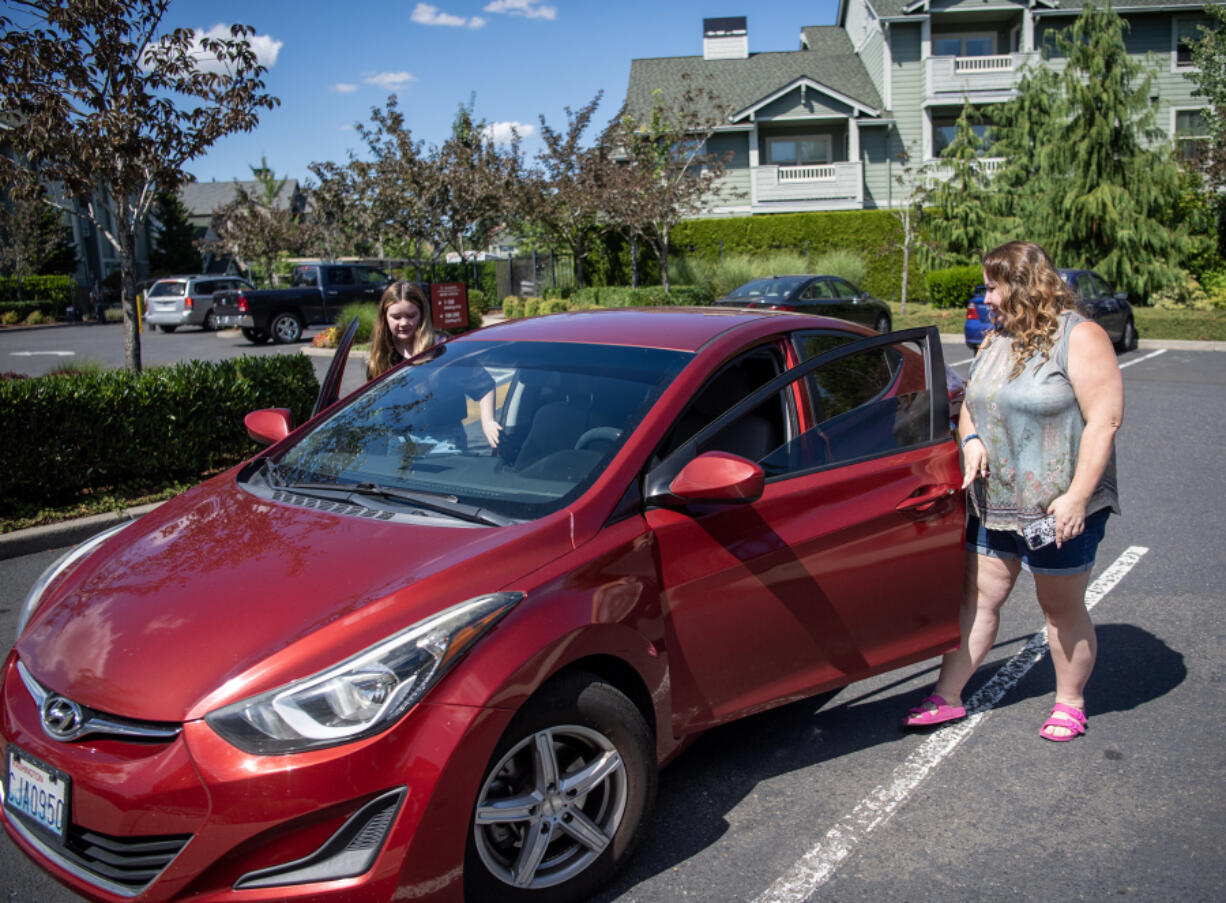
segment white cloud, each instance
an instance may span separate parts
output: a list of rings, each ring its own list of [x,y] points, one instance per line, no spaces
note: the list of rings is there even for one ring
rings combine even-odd
[[[356,92],[358,88],[357,84],[347,83],[338,83],[332,86],[332,90],[337,93],[344,94],[348,94]]]
[[[512,137],[512,131],[517,132],[520,139],[529,137],[535,133],[534,125],[511,121],[491,123],[485,127],[484,134],[498,144],[510,144]]]
[[[436,6],[426,3],[418,2],[410,17],[414,23],[431,26],[466,27],[472,29],[482,28],[486,23],[486,19],[476,16],[468,18],[443,12]]]
[[[384,72],[367,74],[363,78],[364,83],[391,90],[417,80],[414,75],[406,71]]]
[[[201,47],[202,38],[231,39],[230,26],[218,22],[207,31],[194,30],[194,38],[190,52],[196,57],[198,67],[204,71],[225,72],[229,70],[228,64],[205,52]],[[275,66],[283,42],[275,39],[268,35],[251,35],[247,39],[260,65],[270,69]]]
[[[539,0],[493,0],[484,7],[484,11],[492,13],[499,13],[530,18],[535,18],[555,20],[557,12],[556,7],[541,4]]]

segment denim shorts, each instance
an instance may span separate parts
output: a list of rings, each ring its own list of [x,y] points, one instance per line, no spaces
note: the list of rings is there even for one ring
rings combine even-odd
[[[1078,536],[1057,546],[1055,542],[1036,550],[1030,549],[1021,534],[1017,532],[985,529],[975,514],[969,514],[966,532],[967,549],[981,555],[1006,560],[1020,560],[1023,567],[1034,574],[1053,575],[1072,575],[1089,571],[1093,566],[1097,548],[1105,533],[1105,525],[1110,513],[1110,508],[1104,508],[1086,517],[1084,531]]]

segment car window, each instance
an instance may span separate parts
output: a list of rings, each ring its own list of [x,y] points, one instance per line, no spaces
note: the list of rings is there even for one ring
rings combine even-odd
[[[354,483],[366,482],[412,491],[440,493],[506,517],[531,519],[562,508],[592,484],[692,354],[669,350],[547,342],[471,342],[448,343],[419,365],[403,365],[369,387],[309,431],[278,462],[285,481]],[[496,416],[503,429],[497,452],[491,451],[480,426],[479,399],[493,390]]]
[[[813,428],[797,438],[798,451],[785,450],[792,458],[837,463],[906,448],[930,439],[930,396],[924,357],[913,345],[898,343],[864,350],[833,360],[805,377],[811,400]],[[807,332],[794,335],[794,344],[800,359],[807,360],[862,338],[847,333]]]
[[[1114,296],[1115,292],[1110,283],[1096,273],[1091,274],[1093,280],[1097,297],[1109,298]]]
[[[1078,273],[1075,279],[1075,291],[1081,298],[1087,300],[1096,297],[1095,285],[1090,273]]]
[[[313,287],[318,286],[318,271],[317,267],[311,266],[299,266],[292,271],[291,280],[291,286],[296,287]]]
[[[343,285],[354,284],[354,279],[353,270],[349,267],[331,267],[325,270],[328,285]]]
[[[662,460],[752,392],[782,372],[782,358],[774,347],[754,350],[725,365],[698,393],[676,422],[656,455],[656,460]],[[794,421],[786,392],[780,391],[715,434],[704,439],[697,448],[697,453],[717,450],[729,452],[760,463],[781,447],[793,430],[791,425]]]
[[[148,294],[149,298],[168,297],[181,297],[185,295],[186,291],[186,283],[181,281],[160,281],[152,286]]]
[[[217,290],[215,281],[209,280],[195,282],[194,293],[198,295],[211,295]]]
[[[841,279],[835,278],[830,280],[837,297],[842,298],[855,298],[859,293],[857,289],[848,282]]]
[[[828,280],[817,280],[810,285],[806,291],[806,298],[814,300],[832,300],[835,296]]]
[[[389,278],[386,274],[379,270],[371,267],[356,267],[357,281],[362,284],[375,285],[381,285],[390,282]]]
[[[787,297],[800,285],[803,280],[799,278],[769,278],[754,280],[736,289],[731,293],[730,297],[739,298],[783,299]]]

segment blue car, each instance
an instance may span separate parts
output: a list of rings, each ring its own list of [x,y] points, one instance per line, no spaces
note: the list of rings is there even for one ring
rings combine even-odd
[[[1078,298],[1081,312],[1097,321],[1105,329],[1118,351],[1134,350],[1137,346],[1137,335],[1132,309],[1125,292],[1116,293],[1110,284],[1095,272],[1083,269],[1058,269],[1059,273]],[[994,328],[990,312],[984,300],[986,285],[977,285],[967,304],[964,331],[965,343],[976,353],[986,334]]]

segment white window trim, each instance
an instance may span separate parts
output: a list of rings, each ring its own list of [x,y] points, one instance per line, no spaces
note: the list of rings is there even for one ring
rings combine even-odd
[[[952,40],[956,38],[961,41],[960,52],[954,56],[960,57],[965,56],[966,41],[970,39],[987,38],[991,39],[992,51],[989,55],[996,55],[998,36],[996,32],[959,32],[957,33],[935,35],[932,39],[933,46],[939,40]],[[933,56],[938,55],[933,52]]]
[[[1199,71],[1199,67],[1192,65],[1180,65],[1178,61],[1179,31],[1179,23],[1183,21],[1189,21],[1200,24],[1202,20],[1198,17],[1182,16],[1172,16],[1171,27],[1170,71],[1183,73],[1195,71]]]

